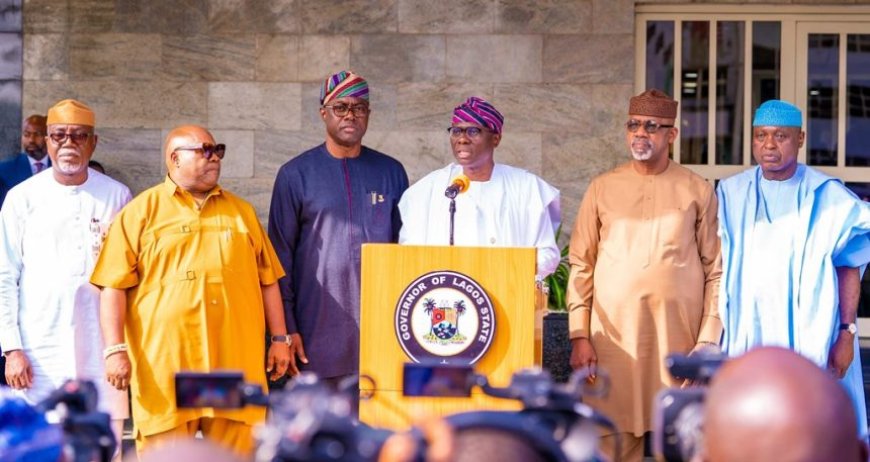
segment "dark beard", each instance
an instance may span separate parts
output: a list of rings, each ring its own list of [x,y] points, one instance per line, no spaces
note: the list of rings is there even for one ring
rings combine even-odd
[[[47,154],[45,148],[40,148],[30,151],[25,148],[25,153],[32,158],[36,160],[40,160],[44,159]]]

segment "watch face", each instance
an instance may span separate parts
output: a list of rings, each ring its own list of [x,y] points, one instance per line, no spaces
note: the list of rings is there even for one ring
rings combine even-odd
[[[851,323],[848,327],[848,331],[853,334],[856,334],[857,332],[857,327],[855,323]]]

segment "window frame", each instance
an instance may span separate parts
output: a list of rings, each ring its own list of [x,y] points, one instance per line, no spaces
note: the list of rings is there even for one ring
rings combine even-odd
[[[780,80],[780,98],[795,103],[806,115],[807,94],[807,48],[798,46],[802,36],[805,42],[807,33],[823,33],[833,29],[843,38],[853,30],[835,30],[840,25],[848,25],[847,29],[857,29],[856,24],[870,32],[870,5],[753,5],[719,4],[653,5],[636,5],[635,38],[635,95],[645,90],[646,77],[647,23],[651,21],[674,21],[674,48],[673,65],[674,99],[681,101],[682,73],[682,23],[688,21],[706,21],[710,22],[709,59],[708,69],[716,69],[717,27],[718,22],[744,21],[744,101],[752,101],[752,38],[754,22],[779,22],[781,27]],[[751,120],[755,109],[748,104],[743,104],[742,165],[716,165],[716,140],[714,136],[707,137],[707,164],[684,164],[690,169],[710,180],[722,179],[751,167]],[[870,166],[845,166],[845,130],[846,92],[843,83],[845,79],[845,45],[841,43],[840,80],[838,130],[838,163],[837,167],[813,166],[821,171],[849,182],[867,182],[870,178]],[[717,85],[708,85],[708,133],[716,133]],[[680,163],[680,142],[673,145],[674,160]],[[799,161],[806,163],[806,144],[799,153]],[[676,124],[682,124],[679,116]]]

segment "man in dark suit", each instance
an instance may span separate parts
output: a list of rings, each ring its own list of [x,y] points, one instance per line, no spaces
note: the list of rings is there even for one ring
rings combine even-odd
[[[0,163],[0,205],[5,199],[6,193],[13,187],[36,173],[50,167],[51,163],[45,148],[46,126],[46,117],[41,115],[32,115],[24,120],[21,139],[22,149],[21,153]]]

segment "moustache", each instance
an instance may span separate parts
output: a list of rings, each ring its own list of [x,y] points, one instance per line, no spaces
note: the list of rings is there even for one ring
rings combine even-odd
[[[632,143],[632,145],[639,144],[643,146],[644,147],[651,147],[652,145],[651,141],[649,139],[643,138],[633,138]]]

